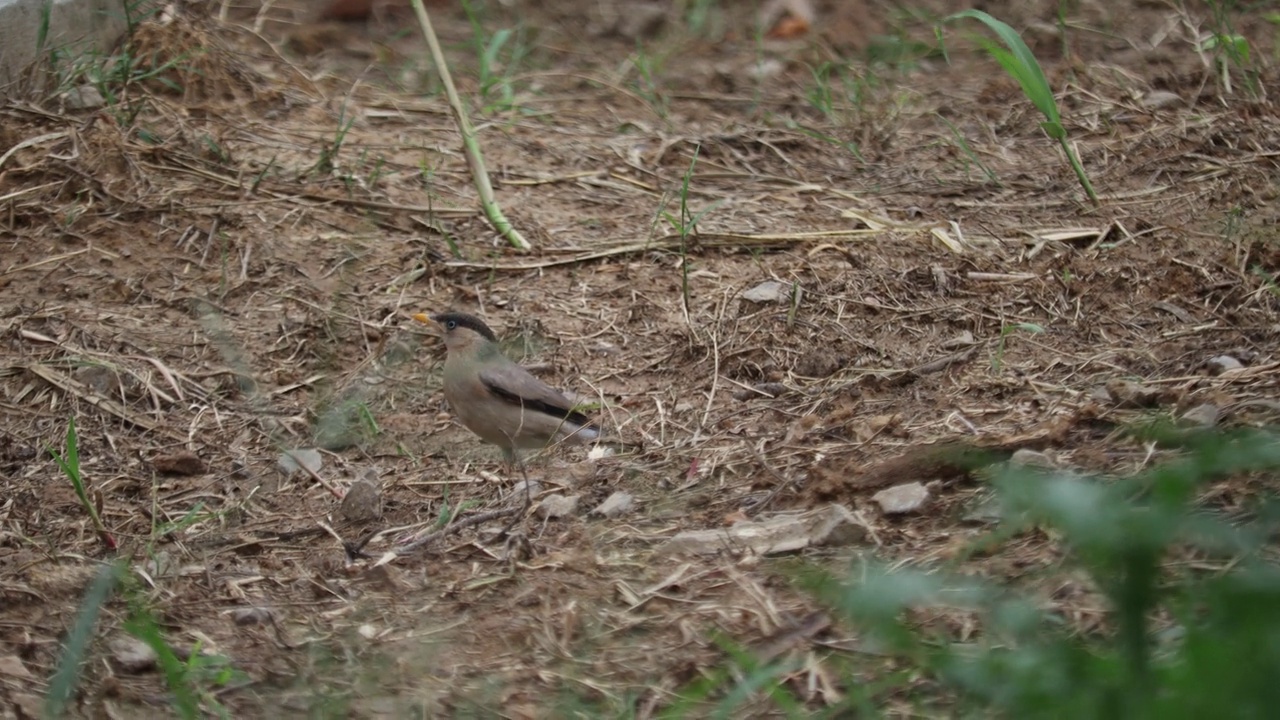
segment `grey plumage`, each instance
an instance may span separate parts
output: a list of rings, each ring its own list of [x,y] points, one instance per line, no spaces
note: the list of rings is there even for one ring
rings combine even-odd
[[[486,442],[499,446],[510,460],[520,449],[539,449],[558,442],[585,443],[599,440],[603,430],[561,393],[537,378],[502,353],[490,328],[478,318],[463,313],[447,312],[431,316],[415,315],[415,320],[436,322],[443,330],[447,352],[443,382],[445,397],[452,411],[465,426]]]

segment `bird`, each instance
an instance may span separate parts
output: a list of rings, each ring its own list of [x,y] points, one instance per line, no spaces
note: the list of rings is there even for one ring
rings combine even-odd
[[[600,440],[603,434],[602,426],[583,413],[562,393],[535,377],[527,370],[503,354],[495,334],[480,318],[464,313],[451,311],[432,315],[416,313],[414,320],[441,328],[447,353],[443,374],[443,392],[449,407],[462,424],[483,440],[500,448],[509,465],[518,462],[517,451],[543,448],[556,443],[588,444]]]

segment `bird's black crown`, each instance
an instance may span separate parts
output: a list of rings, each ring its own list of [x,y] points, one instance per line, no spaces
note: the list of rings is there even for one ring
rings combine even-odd
[[[497,338],[493,331],[479,318],[465,313],[455,312],[446,312],[431,316],[431,319],[442,325],[446,330],[451,330],[457,327],[463,327],[475,331],[491,342],[497,342]]]

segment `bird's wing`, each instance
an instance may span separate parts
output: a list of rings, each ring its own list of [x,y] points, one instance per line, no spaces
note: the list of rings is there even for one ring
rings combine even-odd
[[[494,396],[508,403],[533,410],[582,427],[594,427],[594,423],[584,414],[573,409],[573,404],[562,394],[535,377],[522,367],[514,363],[505,363],[480,370],[479,376],[482,383]]]

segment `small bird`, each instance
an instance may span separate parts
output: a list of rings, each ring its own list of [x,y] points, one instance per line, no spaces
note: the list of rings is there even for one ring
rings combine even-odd
[[[414,319],[427,324],[436,323],[442,330],[447,353],[443,376],[444,395],[452,411],[465,426],[485,441],[500,447],[509,463],[516,462],[516,450],[540,449],[557,442],[588,443],[601,439],[602,427],[576,409],[573,402],[503,354],[491,329],[478,317],[458,312],[446,312],[437,315],[415,314]]]

